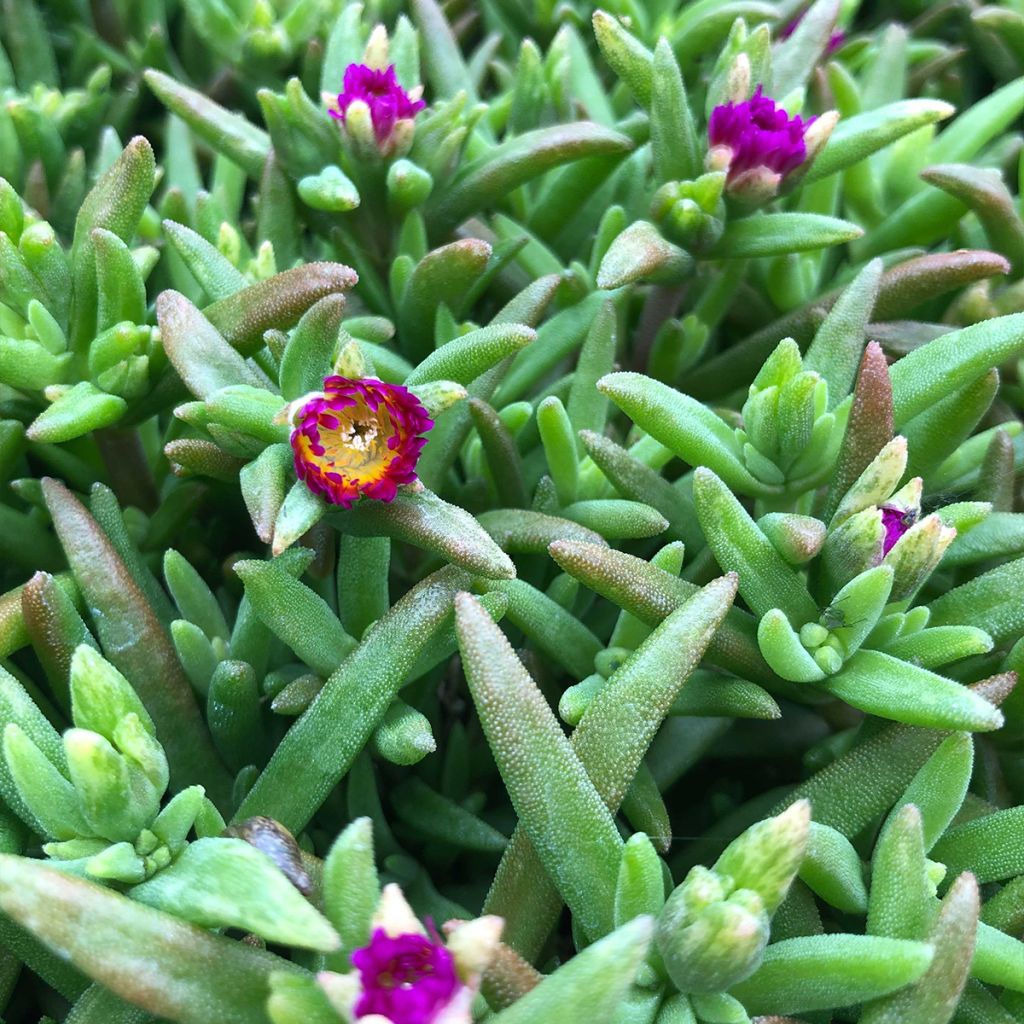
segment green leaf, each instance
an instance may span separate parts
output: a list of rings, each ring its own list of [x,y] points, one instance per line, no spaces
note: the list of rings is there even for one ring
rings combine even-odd
[[[446,343],[425,358],[406,378],[405,383],[409,387],[437,380],[451,380],[467,386],[482,374],[505,358],[514,354],[535,340],[537,336],[536,332],[522,324],[502,323],[487,326],[460,336]]]
[[[778,43],[772,55],[772,87],[775,95],[783,97],[795,90],[805,86],[815,67],[826,55],[841,7],[839,0],[818,0],[805,10],[790,35]]]
[[[987,320],[942,336],[913,351],[898,361],[890,370],[893,388],[895,422],[898,427],[924,411],[954,390],[966,385],[992,367],[1000,365],[1024,351],[1024,314],[1014,314]]]
[[[380,896],[380,888],[374,858],[373,825],[369,818],[363,817],[351,822],[333,843],[324,861],[323,872],[323,911],[342,940],[342,949],[328,959],[333,969],[348,969],[350,953],[368,944],[371,934],[371,921]]]
[[[468,585],[467,575],[449,567],[419,583],[366,633],[362,641],[328,680],[312,704],[279,743],[271,759],[236,812],[237,821],[255,815],[272,817],[294,833],[301,831],[351,765],[392,702],[420,652],[450,614],[453,595]],[[311,749],[320,752],[314,760],[309,757]]]
[[[221,388],[232,385],[245,384],[260,387],[260,379],[241,356],[232,348],[204,314],[178,292],[166,289],[157,299],[157,315],[163,345],[168,357],[189,389],[199,398],[205,399]]]
[[[788,939],[769,946],[762,964],[755,974],[729,991],[752,1013],[771,1014],[790,1014],[853,1004],[887,995],[917,981],[929,967],[933,958],[933,948],[926,943],[872,936],[833,934]]]
[[[661,37],[655,49],[652,63],[646,72],[649,77],[651,94],[650,105],[652,148],[656,181],[663,182],[674,180],[692,180],[701,173],[702,165],[693,117],[680,69],[668,41]],[[595,30],[598,22],[598,14],[594,14]],[[598,34],[599,46],[602,39]]]
[[[897,721],[928,728],[950,730],[963,729],[985,731],[1000,728],[1004,717],[997,708],[962,685],[932,672],[877,651],[861,650],[846,663],[841,671],[821,684],[824,689],[861,710]]]
[[[603,647],[601,641],[578,619],[545,594],[522,580],[504,580],[500,581],[485,581],[486,591],[502,593],[508,598],[507,619],[525,633],[541,652],[556,663],[561,665],[575,678],[585,677],[593,670],[594,660]]]
[[[872,874],[867,917],[867,932],[892,938],[923,939],[930,930],[932,893],[928,872],[920,812],[916,806],[908,803],[890,816],[876,844],[872,861]]]
[[[817,250],[846,243],[861,237],[864,231],[856,225],[833,217],[810,213],[788,212],[786,213],[764,214],[730,222],[716,243],[700,255],[710,259],[740,259],[781,255]]]
[[[554,540],[547,550],[561,568],[594,591],[606,597],[650,626],[655,626],[696,593],[696,586],[641,559],[588,541],[570,538]],[[731,609],[708,646],[708,661],[743,678],[770,685],[778,682],[757,647],[755,619],[739,609]]]
[[[533,1024],[540,1020],[556,1020],[569,1024],[611,1024],[629,989],[651,941],[653,922],[649,917],[639,917],[585,949],[513,1004],[493,1017],[494,1024]]]
[[[73,349],[82,354],[95,333],[97,309],[97,278],[96,257],[92,233],[95,228],[107,229],[124,242],[131,242],[155,185],[155,159],[152,148],[145,138],[138,136],[131,140],[113,164],[96,183],[85,198],[77,215],[71,252],[74,283],[74,299],[71,318]]]
[[[952,828],[935,844],[933,858],[945,864],[953,875],[969,869],[981,884],[992,881],[1008,879],[1024,873],[1024,847],[1019,840],[1020,830],[1024,822],[1024,807],[1018,806],[988,814]]]
[[[242,116],[230,112],[203,94],[179,83],[163,72],[150,68],[143,73],[146,84],[167,108],[183,120],[201,138],[212,146],[215,151],[228,157],[242,168],[252,177],[258,179],[271,149],[270,137]]]
[[[662,864],[649,838],[644,833],[635,833],[626,841],[620,863],[615,898],[615,925],[619,927],[644,914],[655,916],[659,914],[665,902],[665,877]]]
[[[374,732],[372,742],[374,751],[378,756],[395,764],[405,766],[415,764],[438,749],[429,720],[422,713],[397,698],[391,705],[383,720]]]
[[[131,889],[128,894],[135,901],[206,927],[236,927],[255,934],[271,942],[328,952],[338,949],[339,937],[329,923],[284,876],[269,857],[242,839],[228,838],[207,838],[191,842],[173,864],[159,872],[154,878]]]
[[[85,380],[62,393],[49,407],[39,414],[26,431],[28,438],[37,443],[59,443],[74,439],[117,423],[127,410],[127,403],[120,397],[106,393]]]
[[[866,331],[876,300],[883,269],[882,260],[873,260],[867,264],[842,293],[817,331],[803,361],[804,369],[817,371],[828,384],[828,409],[833,410],[852,390],[857,369],[862,359]]]
[[[301,660],[321,676],[329,678],[356,646],[356,641],[347,633],[324,599],[289,573],[272,562],[244,560],[235,563],[234,570],[242,580],[252,608],[274,634],[292,649]]]
[[[412,17],[422,37],[422,49],[427,74],[438,95],[447,98],[456,96],[460,92],[464,92],[471,101],[476,96],[470,75],[459,46],[440,6],[433,0],[414,0],[411,6]]]
[[[229,1024],[269,1024],[264,1008],[270,971],[296,968],[275,956],[184,923],[170,915],[143,906],[116,893],[21,857],[0,856],[0,908],[82,972],[123,998],[142,1004],[150,1013],[186,1024],[206,1024],[213,1019]]]
[[[431,551],[472,572],[494,579],[514,579],[516,574],[513,563],[470,514],[457,506],[448,503],[424,488],[403,489],[391,503],[362,501],[351,510],[333,513],[332,520],[344,533],[360,536],[388,536]]]
[[[223,299],[246,287],[246,279],[220,251],[199,234],[191,229],[166,218],[162,223],[164,234],[211,301]]]
[[[639,427],[671,450],[685,462],[694,466],[710,466],[732,488],[740,493],[761,496],[774,493],[775,489],[764,484],[751,475],[742,462],[734,434],[727,424],[705,405],[659,382],[637,373],[612,373],[598,381],[598,387]]]
[[[214,594],[189,562],[180,553],[170,548],[165,554],[163,562],[164,576],[169,590],[182,616],[199,626],[209,638],[220,637],[226,641],[230,634],[223,612]]]
[[[910,782],[901,799],[892,810],[890,817],[894,817],[902,807],[913,803],[920,811],[925,853],[929,852],[955,818],[967,793],[972,774],[974,759],[974,743],[969,733],[959,733],[945,739]]]
[[[623,28],[618,19],[602,10],[597,10],[592,17],[593,28],[598,45],[605,59],[617,75],[627,86],[641,106],[650,107],[652,100],[654,64],[654,55],[638,40]]]
[[[410,777],[391,792],[391,801],[399,818],[425,838],[461,849],[487,854],[498,854],[504,851],[508,841],[506,836],[464,808],[432,789],[416,777]]]
[[[703,542],[691,497],[682,488],[672,485],[655,470],[607,437],[590,430],[582,430],[580,434],[585,451],[623,497],[645,503],[663,516],[668,524],[668,535],[683,541],[688,549],[699,548]],[[543,403],[538,413],[538,421],[543,410]]]
[[[16,723],[8,722],[3,733],[3,757],[6,769],[15,788],[11,802],[26,823],[46,837],[61,840],[72,839],[90,832],[80,811],[76,789]]]
[[[642,759],[657,730],[720,625],[735,594],[735,579],[726,576],[702,589],[673,613],[611,677],[589,706],[572,737],[572,747],[608,809],[617,810],[642,763]],[[520,828],[513,836],[488,899],[487,910],[507,918],[505,941],[527,957],[535,958],[559,911],[550,880],[543,873],[547,865]],[[528,900],[529,912],[522,909]]]
[[[438,309],[442,304],[451,310],[459,310],[465,295],[484,271],[491,256],[492,248],[488,243],[476,238],[464,238],[433,250],[416,263],[402,292],[398,308],[398,332],[404,351],[421,358],[429,354],[432,347],[435,319]]]
[[[694,500],[698,516],[709,546],[721,568],[739,573],[741,592],[746,602],[756,614],[763,615],[777,606],[785,612],[795,627],[817,618],[818,609],[801,579],[785,561],[720,478],[707,468],[699,467],[694,474]]]
[[[510,797],[542,861],[585,934],[596,939],[613,929],[612,908],[622,843],[609,812],[534,681],[516,657],[507,640],[479,603],[467,594],[456,598],[456,627],[466,675],[481,722]]]
[[[804,180],[808,184],[846,169],[895,141],[925,126],[950,117],[955,111],[954,107],[942,100],[926,98],[916,98],[901,100],[840,120],[822,151],[815,159]]]
[[[864,884],[863,870],[859,855],[847,838],[827,825],[811,822],[809,839],[805,857],[800,866],[799,877],[814,892],[828,904],[846,913],[865,914],[868,906],[868,894]]]
[[[324,378],[331,373],[333,361],[339,341],[339,333],[346,304],[344,294],[335,293],[318,300],[305,312],[292,332],[281,360],[279,378],[282,395],[286,400],[294,400],[312,391],[322,389]]]
[[[588,121],[577,121],[537,129],[515,137],[491,149],[487,154],[465,168],[455,182],[433,199],[428,208],[428,222],[434,232],[445,234],[475,213],[488,209],[517,187],[559,165],[588,157],[629,152],[635,145],[629,137],[611,129]]]

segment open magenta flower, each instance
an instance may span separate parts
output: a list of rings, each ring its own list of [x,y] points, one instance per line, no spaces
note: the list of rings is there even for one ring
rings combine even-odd
[[[381,71],[363,64],[349,64],[344,74],[342,92],[337,95],[336,108],[328,110],[332,116],[344,122],[347,128],[358,136],[367,116],[378,149],[389,152],[395,140],[396,127],[405,121],[410,129],[412,120],[426,104],[417,94],[418,89],[409,94],[397,81],[394,64]]]
[[[725,165],[730,185],[754,173],[773,175],[777,183],[802,164],[807,157],[805,133],[816,118],[805,120],[798,116],[791,117],[769,97],[764,96],[760,84],[751,99],[737,103],[732,102],[715,107],[709,122],[709,140],[716,157],[715,163]]]
[[[439,939],[435,941],[419,933],[405,933],[391,936],[382,928],[376,928],[368,945],[353,952],[351,959],[360,975],[361,995],[355,1007],[356,1020],[376,1013],[395,1024],[432,1024],[452,1001],[461,987],[453,957]]]
[[[324,391],[310,397],[294,414],[291,441],[296,472],[312,491],[322,495],[327,501],[348,508],[362,495],[387,502],[395,497],[398,485],[415,481],[415,467],[426,440],[422,435],[434,425],[423,406],[408,389],[369,378],[355,380],[333,375],[324,380]]]
[[[914,524],[916,520],[916,516],[914,512],[892,506],[881,506],[882,522],[885,532],[883,543],[883,555],[887,554],[894,547],[897,542]]]

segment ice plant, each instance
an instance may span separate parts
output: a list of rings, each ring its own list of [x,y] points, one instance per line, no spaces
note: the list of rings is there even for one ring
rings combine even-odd
[[[854,0],[629,3],[411,0],[158,0],[100,5],[0,0],[0,1020],[272,1024],[643,1024],[858,1020],[860,1024],[1024,1021],[1024,688],[1013,689],[1024,666],[1024,216],[1014,128],[1024,113],[1024,14],[1009,0],[970,5],[970,32],[948,4],[859,4]],[[840,23],[853,40],[828,51]]]
[[[404,387],[369,378],[355,380],[333,375],[324,380],[324,390],[306,399],[294,412],[291,439],[296,474],[315,493],[322,495],[328,502],[348,508],[362,495],[387,502],[394,499],[398,486],[414,482],[416,463],[427,440],[421,436],[434,425],[419,400]]]
[[[328,110],[331,116],[343,122],[348,130],[359,138],[368,118],[378,150],[389,156],[399,146],[406,148],[410,138],[413,117],[427,105],[420,97],[421,86],[408,93],[398,82],[394,65],[389,65],[383,70],[354,62],[347,67],[344,74],[342,91],[336,96],[336,106]]]
[[[352,954],[352,961],[360,976],[363,991],[355,1008],[356,1019],[372,1014],[382,1015],[394,1024],[433,1024],[439,1013],[454,997],[460,986],[452,956],[437,937],[428,937],[418,933],[407,933],[391,936],[381,927],[373,931],[370,943]]]
[[[758,85],[752,97],[742,102],[730,102],[717,106],[712,112],[708,126],[710,149],[707,162],[710,169],[727,170],[727,190],[734,194],[755,191],[759,194],[774,193],[785,178],[803,164],[809,154],[805,135],[817,118],[802,119],[799,115],[791,116],[770,97],[763,94],[762,86]]]

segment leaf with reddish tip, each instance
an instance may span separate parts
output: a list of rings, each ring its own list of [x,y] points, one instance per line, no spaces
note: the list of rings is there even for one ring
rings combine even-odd
[[[205,307],[203,313],[231,345],[244,355],[250,355],[262,346],[264,332],[271,328],[286,330],[295,325],[306,311],[320,299],[330,294],[350,290],[359,280],[354,270],[344,264],[329,262],[313,262],[281,272]]]
[[[969,977],[980,906],[978,884],[972,875],[965,873],[958,877],[944,898],[933,928],[927,936],[935,951],[931,966],[917,982],[884,999],[866,1006],[860,1018],[861,1024],[948,1024],[956,1012],[960,997]]]
[[[224,1024],[270,1024],[264,1008],[269,990],[267,978],[271,971],[299,969],[273,955],[182,922],[170,915],[142,906],[117,893],[25,858],[3,855],[0,859],[0,908],[61,957],[116,994],[154,1014],[186,1024],[206,1024],[213,1019]]]
[[[638,281],[649,281],[657,283],[678,283],[692,265],[692,258],[682,249],[664,239],[656,227],[649,222],[641,220],[630,225],[613,241],[602,259],[597,277],[597,286],[608,291]]]
[[[843,497],[881,450],[893,437],[892,389],[887,362],[880,346],[875,342],[869,342],[862,356],[847,426],[823,517],[827,522],[831,519]]]
[[[612,601],[650,626],[655,626],[698,591],[695,585],[635,556],[577,539],[559,539],[549,546],[550,555],[562,569],[591,589]],[[709,644],[707,660],[746,679],[777,688],[779,680],[769,668],[757,645],[755,619],[745,612],[733,607]]]
[[[943,164],[930,167],[921,172],[922,178],[965,203],[978,217],[992,247],[1009,259],[1015,276],[1019,276],[1024,269],[1024,226],[1015,202],[998,170],[961,164]]]
[[[182,788],[194,782],[203,783],[214,802],[226,801],[231,786],[227,776],[214,751],[191,688],[168,637],[141,590],[99,525],[67,488],[55,479],[43,478],[43,495],[65,554],[92,615],[106,657],[127,676],[156,723],[159,738],[166,751],[175,788]]]
[[[883,274],[873,312],[875,318],[882,321],[903,317],[925,302],[980,280],[1009,272],[1009,263],[1003,256],[984,250],[957,250],[952,252],[929,254],[909,259],[890,268]],[[788,314],[689,372],[686,390],[696,397],[704,399],[724,394],[739,384],[750,382],[781,339],[790,336],[803,346],[809,343],[825,314],[837,300],[843,289],[837,289]]]
[[[1009,273],[1010,264],[1002,255],[986,250],[964,249],[946,253],[934,253],[913,258],[889,268],[883,276],[873,315],[878,320],[895,319],[908,314],[923,303],[977,281]]]

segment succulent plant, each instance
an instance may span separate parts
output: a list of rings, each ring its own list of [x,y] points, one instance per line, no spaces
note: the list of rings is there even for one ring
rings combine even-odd
[[[1020,461],[1024,456],[1024,207],[1020,201],[1024,18],[1016,5],[686,0],[612,4],[350,0],[0,0],[0,1013],[4,1020],[77,1024],[536,1024],[1010,1024],[1024,1019],[1024,608]]]

